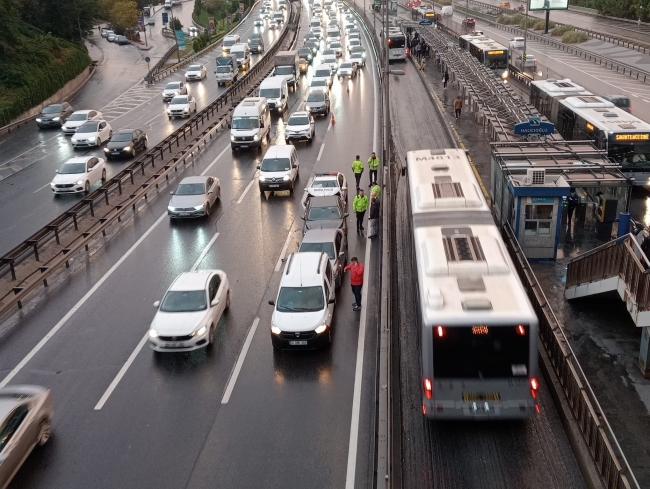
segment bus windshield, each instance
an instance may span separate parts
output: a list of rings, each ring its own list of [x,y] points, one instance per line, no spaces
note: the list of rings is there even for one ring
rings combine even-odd
[[[406,43],[406,39],[404,35],[400,35],[398,36],[389,36],[388,40],[389,48],[392,49],[405,48]]]
[[[444,327],[442,336],[439,335],[438,328],[433,328],[433,347],[434,375],[438,378],[464,378],[469,379],[506,378],[529,375],[529,326],[524,326],[518,331],[519,325],[497,326],[474,325],[458,327]],[[523,330],[524,334],[518,334]]]
[[[650,142],[627,143],[614,143],[610,142],[608,148],[608,156],[618,163],[622,163],[626,169],[637,166],[641,167],[650,167]]]
[[[507,55],[507,51],[500,50],[495,52],[500,54],[490,54],[490,51],[487,52],[485,56],[485,63],[490,69],[495,70],[502,70],[507,69],[508,65]]]

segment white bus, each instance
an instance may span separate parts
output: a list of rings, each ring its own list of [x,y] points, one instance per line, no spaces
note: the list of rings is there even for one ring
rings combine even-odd
[[[593,140],[597,147],[607,151],[607,156],[613,161],[621,164],[621,169],[624,175],[629,178],[634,178],[634,185],[650,186],[650,124],[617,107],[612,103],[601,97],[590,95],[568,97],[559,101],[559,107],[556,121],[550,120],[556,124],[556,128],[565,140]]]
[[[409,53],[409,51],[406,40],[406,37],[404,33],[400,31],[398,32],[389,30],[387,40],[389,52],[389,61],[396,60],[405,60]]]
[[[410,151],[407,155],[410,215],[418,286],[422,377],[422,410],[425,417],[443,419],[520,419],[533,417],[539,411],[537,365],[538,321],[521,283],[464,152],[456,149]]]
[[[549,79],[532,81],[530,85],[530,104],[534,106],[542,115],[547,117],[549,121],[556,123],[561,100],[571,97],[586,95],[593,95],[583,87],[568,79]]]
[[[479,36],[471,38],[475,36],[462,36],[470,38],[466,40],[469,52],[482,64],[488,67],[498,76],[505,79],[508,74],[508,48],[490,39],[483,36]],[[462,42],[459,39],[459,44]]]

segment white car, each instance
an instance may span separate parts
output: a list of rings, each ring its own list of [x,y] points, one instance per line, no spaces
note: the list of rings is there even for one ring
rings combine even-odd
[[[330,196],[339,195],[345,204],[347,205],[348,194],[347,189],[347,181],[344,173],[333,171],[334,172],[315,173],[313,177],[308,182],[302,202],[303,207],[306,207],[306,201],[311,196]]]
[[[269,22],[269,29],[276,29],[278,28],[278,24],[277,20],[273,19]]]
[[[185,77],[186,81],[203,80],[207,75],[207,71],[204,65],[197,64],[195,65],[191,65],[186,69]]]
[[[170,119],[173,119],[175,117],[189,117],[191,113],[197,113],[197,106],[195,98],[190,95],[180,95],[173,98],[167,108],[167,114]]]
[[[188,93],[186,84],[182,81],[168,82],[162,93],[162,97],[165,102],[168,102],[178,95],[184,95]]]
[[[320,90],[329,91],[330,85],[329,81],[325,79],[321,78],[321,79],[312,80],[309,87],[309,91],[316,90]]]
[[[98,181],[106,181],[106,165],[104,159],[93,156],[81,156],[69,159],[57,170],[57,174],[52,181],[50,185],[51,189],[55,195],[59,194],[78,193],[84,192],[89,193],[91,187]]]
[[[254,20],[254,26],[257,27],[262,27],[264,24],[264,20],[261,18],[259,18]]]
[[[365,58],[364,53],[358,52],[354,52],[356,53],[352,53],[349,57],[349,61],[356,63],[358,67],[365,67]]]
[[[311,143],[315,135],[315,122],[313,117],[308,111],[297,111],[292,114],[287,122],[285,129],[285,141],[305,140]]]
[[[353,40],[348,40],[347,45],[348,52],[351,53],[353,48],[356,47],[362,47],[360,41],[355,39],[351,39]]]
[[[322,36],[322,28],[318,27],[313,27],[312,29],[311,27],[311,32],[315,37],[317,40],[321,40]]]
[[[329,66],[333,73],[336,73],[338,69],[338,60],[336,56],[337,55],[329,55],[323,57],[322,64],[323,65]]]
[[[356,77],[358,68],[357,69],[357,64],[350,61],[344,61],[339,67],[337,74],[340,80],[343,77]]]
[[[339,57],[342,56],[342,46],[339,40],[334,42],[331,42],[328,46],[328,48],[334,51],[335,55],[335,56]]]
[[[72,114],[70,116],[63,125],[62,128],[63,133],[67,135],[71,135],[75,133],[78,128],[87,121],[98,120],[102,119],[102,113],[95,110],[79,110],[81,111],[76,111]]]
[[[218,270],[200,270],[181,274],[174,280],[161,301],[154,302],[154,306],[157,310],[149,328],[149,344],[155,352],[172,352],[191,351],[201,348],[210,347],[214,344],[217,325],[223,314],[230,307],[230,291],[228,278],[225,272]]]
[[[110,124],[104,120],[94,120],[83,123],[72,136],[71,143],[74,148],[92,147],[99,146],[110,139],[113,133]]]

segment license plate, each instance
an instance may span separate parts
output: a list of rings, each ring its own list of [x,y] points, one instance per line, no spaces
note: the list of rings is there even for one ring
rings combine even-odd
[[[166,347],[171,348],[177,348],[182,347],[185,345],[181,342],[167,342],[165,345]]]
[[[305,346],[309,343],[305,340],[301,340],[299,341],[289,341],[289,345],[296,346]]]
[[[243,144],[239,146],[242,148],[247,148],[250,146],[247,144]]]
[[[500,394],[496,392],[490,392],[488,393],[463,393],[463,400],[467,402],[478,401],[500,401]]]
[[[279,184],[274,184],[276,185],[269,185],[270,188],[279,188]]]
[[[120,151],[113,151],[112,154],[117,155],[121,154],[120,153]]]
[[[179,215],[182,216],[188,216],[191,214],[188,212],[180,212]]]

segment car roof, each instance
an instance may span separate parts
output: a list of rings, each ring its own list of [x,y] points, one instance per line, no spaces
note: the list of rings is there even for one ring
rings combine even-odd
[[[136,131],[136,129],[135,129],[123,128],[125,129],[120,129],[120,130],[113,133],[113,135],[117,134],[132,133]]]
[[[91,109],[89,110],[80,110],[74,111],[74,114],[87,114],[91,112],[98,112],[96,111]]]
[[[85,163],[91,158],[95,158],[95,156],[78,156],[70,158],[64,162],[64,164],[81,163]]]
[[[176,278],[169,289],[170,291],[195,290],[203,290],[210,275],[212,275],[213,270],[196,270],[198,271],[187,272],[183,273]]]
[[[322,277],[321,270],[323,255],[329,260],[325,254],[321,252],[298,252],[292,254],[288,259],[283,274],[280,286],[290,287],[297,286],[322,286]]]
[[[290,119],[291,118],[295,116],[298,117],[298,116],[302,117],[310,115],[309,114],[309,112],[305,111],[296,111],[290,115]]]
[[[194,64],[187,67],[189,68],[187,69],[195,67],[197,68],[201,68],[202,65],[198,64]]]
[[[196,183],[206,183],[208,178],[212,178],[208,176],[191,176],[183,179],[180,183],[180,184],[189,183],[187,184]]]
[[[311,229],[306,232],[303,237],[302,240],[303,243],[312,243],[333,242],[340,231],[337,229],[329,228],[324,229]]]
[[[288,157],[292,154],[295,149],[294,145],[272,145],[266,152],[263,159],[269,158],[284,157]]]

